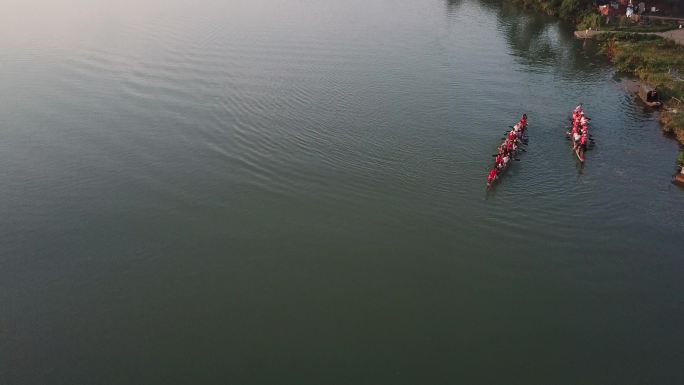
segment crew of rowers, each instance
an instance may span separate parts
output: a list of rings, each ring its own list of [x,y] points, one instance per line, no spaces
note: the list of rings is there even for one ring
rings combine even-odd
[[[573,150],[577,151],[581,159],[584,159],[584,154],[587,148],[589,141],[588,127],[590,119],[585,115],[582,104],[580,104],[573,110],[572,121],[572,129],[570,133],[573,141]]]
[[[508,132],[503,143],[498,148],[498,152],[495,158],[495,164],[488,176],[488,185],[497,179],[499,172],[507,167],[521,142],[525,130],[527,125],[527,115],[523,114],[519,122],[512,126],[512,130]]]

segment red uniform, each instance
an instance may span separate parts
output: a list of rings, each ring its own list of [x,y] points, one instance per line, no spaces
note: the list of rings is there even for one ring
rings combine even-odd
[[[487,178],[489,183],[493,182],[496,178],[498,173],[496,168],[495,168],[490,171],[488,178]]]
[[[511,142],[512,141],[516,140],[517,136],[515,132],[513,131],[511,131],[508,136],[508,138]]]

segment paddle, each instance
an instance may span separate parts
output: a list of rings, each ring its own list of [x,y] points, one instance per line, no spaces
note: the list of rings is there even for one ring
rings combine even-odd
[[[505,132],[503,133],[504,137],[508,137],[508,136],[510,132],[509,130],[509,132]]]
[[[516,161],[520,161],[520,159],[518,158],[508,158]],[[493,154],[495,155],[491,155],[491,157],[495,157],[499,155],[497,154]]]
[[[529,138],[525,137],[517,137],[516,139],[520,141],[526,140],[525,141],[529,140]],[[504,137],[503,137],[500,139],[504,140],[508,138],[508,133],[504,133]]]
[[[518,144],[521,145],[528,145],[529,143],[528,141],[524,141],[518,140]],[[501,138],[501,140],[506,140],[506,138]]]

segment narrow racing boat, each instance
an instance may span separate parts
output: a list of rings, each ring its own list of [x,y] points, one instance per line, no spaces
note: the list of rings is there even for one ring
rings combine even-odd
[[[566,131],[566,136],[569,138],[571,147],[581,164],[586,161],[585,154],[591,141],[589,134],[589,122],[591,119],[585,116],[582,104],[579,104],[574,110],[570,119],[571,125],[570,131]]]
[[[489,172],[487,179],[487,188],[491,187],[503,174],[510,166],[513,161],[520,161],[515,156],[522,151],[526,151],[519,146],[527,144],[527,138],[525,134],[527,126],[527,117],[525,113],[520,121],[513,126],[511,126],[511,130],[505,134],[504,141],[498,148],[498,153],[494,155],[496,158],[493,168]]]

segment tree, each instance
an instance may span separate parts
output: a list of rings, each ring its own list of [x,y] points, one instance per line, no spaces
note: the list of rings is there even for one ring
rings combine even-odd
[[[564,19],[574,19],[577,15],[581,9],[580,0],[563,0],[559,12],[559,16]]]

